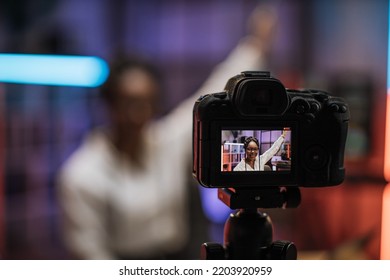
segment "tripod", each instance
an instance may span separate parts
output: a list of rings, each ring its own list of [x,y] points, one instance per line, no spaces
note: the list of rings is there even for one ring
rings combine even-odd
[[[297,258],[297,250],[295,244],[289,241],[281,240],[273,242],[273,226],[270,217],[265,213],[259,211],[258,208],[297,208],[300,202],[300,193],[299,188],[273,188],[249,189],[218,189],[218,198],[232,209],[238,209],[238,211],[230,215],[225,223],[224,234],[224,245],[212,242],[203,243],[201,247],[201,259],[266,259],[273,260],[280,259],[291,260]]]

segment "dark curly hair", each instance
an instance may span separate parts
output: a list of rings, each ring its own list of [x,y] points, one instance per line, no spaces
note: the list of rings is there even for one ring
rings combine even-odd
[[[259,148],[259,142],[257,138],[252,136],[250,136],[246,138],[244,142],[244,149],[246,150],[250,142],[255,142],[258,148]]]

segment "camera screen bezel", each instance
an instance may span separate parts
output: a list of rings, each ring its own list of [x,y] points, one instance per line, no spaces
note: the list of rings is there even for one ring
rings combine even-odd
[[[229,120],[229,123],[219,122],[218,121],[211,123],[211,131],[215,131],[214,138],[210,139],[210,150],[214,152],[210,152],[210,176],[209,187],[215,188],[226,187],[242,188],[243,187],[252,187],[291,186],[296,186],[298,181],[298,172],[297,168],[299,159],[298,146],[298,123],[293,121],[270,121],[246,120],[244,125],[241,121]],[[291,132],[291,171],[242,171],[236,172],[232,171],[228,172],[221,170],[222,152],[221,154],[222,131],[227,130],[282,130],[286,127],[290,128]]]

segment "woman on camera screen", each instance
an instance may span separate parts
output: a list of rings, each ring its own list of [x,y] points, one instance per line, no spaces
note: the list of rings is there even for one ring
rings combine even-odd
[[[285,138],[286,132],[285,130],[281,135],[273,144],[269,149],[259,156],[258,154],[259,148],[259,142],[257,138],[252,136],[246,138],[244,143],[245,157],[240,161],[236,167],[234,167],[233,171],[270,171],[270,169],[266,169],[265,165],[279,150]]]

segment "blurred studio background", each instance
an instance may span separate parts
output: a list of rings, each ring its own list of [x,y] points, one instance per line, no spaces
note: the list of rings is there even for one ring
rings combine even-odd
[[[0,5],[0,53],[62,54],[93,55],[108,61],[118,52],[141,54],[152,59],[163,72],[165,84],[164,95],[161,99],[162,115],[196,91],[209,74],[213,66],[223,59],[247,31],[247,18],[259,3],[270,5],[277,11],[278,24],[268,60],[271,73],[290,88],[307,87],[320,88],[347,99],[351,110],[351,120],[346,151],[347,178],[343,185],[335,188],[303,189],[301,207],[294,209],[268,211],[274,221],[275,239],[286,239],[296,242],[301,258],[352,259],[379,259],[381,251],[382,211],[383,192],[387,184],[382,173],[384,168],[388,29],[388,1],[344,0],[280,0],[270,1],[248,0],[201,0],[195,1],[173,0],[116,0],[1,0]],[[104,122],[105,118],[96,88],[70,87],[0,83],[0,259],[68,259],[62,240],[55,184],[58,168],[80,144],[85,133]],[[210,239],[217,242],[227,213],[222,202],[214,201],[222,210],[212,210],[208,197],[217,195],[211,190],[201,190],[203,201],[203,211],[209,222]]]

